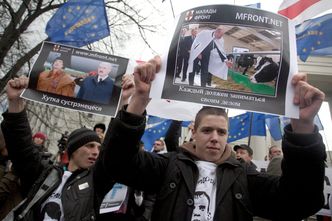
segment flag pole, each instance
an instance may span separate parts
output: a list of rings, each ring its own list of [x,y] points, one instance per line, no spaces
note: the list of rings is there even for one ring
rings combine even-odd
[[[251,140],[252,129],[253,119],[253,112],[250,112],[250,123],[249,127],[248,142],[248,146],[250,146]]]
[[[173,18],[175,18],[174,8],[173,7],[172,0],[170,0],[171,9],[172,9]]]

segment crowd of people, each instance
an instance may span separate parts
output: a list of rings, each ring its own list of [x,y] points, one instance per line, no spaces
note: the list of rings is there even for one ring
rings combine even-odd
[[[1,126],[3,137],[1,141],[1,161],[3,168],[0,186],[1,217],[5,220],[26,220],[30,221],[49,220],[158,220],[183,220],[200,221],[207,220],[244,221],[259,217],[272,220],[301,220],[314,214],[324,205],[323,187],[326,154],[323,141],[313,120],[325,97],[324,93],[307,83],[306,74],[296,74],[291,81],[295,89],[294,104],[299,106],[299,119],[292,119],[290,124],[286,126],[282,144],[282,155],[280,147],[270,147],[269,158],[271,163],[278,158],[283,163],[278,174],[259,172],[251,162],[253,151],[248,145],[240,145],[232,147],[227,142],[229,121],[225,109],[214,107],[203,107],[197,114],[191,132],[191,137],[182,144],[178,143],[180,121],[173,121],[164,139],[156,140],[152,152],[144,151],[144,144],[140,141],[146,125],[146,107],[150,101],[149,94],[151,85],[162,64],[159,56],[135,67],[133,77],[123,80],[121,109],[107,127],[104,123],[97,123],[93,129],[82,127],[71,132],[65,139],[65,149],[68,159],[65,164],[50,160],[43,160],[44,154],[47,150],[44,145],[47,136],[40,132],[33,134],[27,116],[25,102],[20,96],[22,90],[28,86],[28,79],[24,76],[10,80],[7,85],[8,110],[3,115]],[[105,204],[104,197],[111,191],[116,195],[118,183],[127,187],[126,191],[118,201],[119,209],[106,213],[101,213],[100,206]],[[14,192],[18,194],[18,198],[13,198]],[[6,167],[10,160],[10,170]],[[14,177],[8,178],[10,172]]]

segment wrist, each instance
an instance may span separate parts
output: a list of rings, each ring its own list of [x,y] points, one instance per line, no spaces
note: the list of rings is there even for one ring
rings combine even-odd
[[[11,113],[18,113],[23,111],[25,107],[25,101],[23,99],[20,99],[16,100],[9,100],[8,103],[8,112]]]
[[[313,133],[315,128],[313,121],[305,121],[297,119],[292,119],[291,122],[291,124],[293,132],[303,134]]]
[[[127,112],[132,113],[138,115],[142,115],[144,112],[150,100],[149,96],[141,95],[134,94],[131,98],[127,108]]]

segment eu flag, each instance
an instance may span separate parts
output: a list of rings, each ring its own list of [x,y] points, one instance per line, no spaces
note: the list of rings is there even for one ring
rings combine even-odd
[[[332,14],[329,14],[313,19],[308,20],[297,26],[296,27],[297,52],[301,60],[305,62],[309,55],[316,51],[318,51],[314,54],[318,55],[317,52],[322,49],[332,47],[331,34],[332,36]],[[326,50],[322,50],[325,55],[327,54]],[[332,50],[328,52],[332,55]]]
[[[270,132],[271,136],[275,141],[280,140],[282,139],[282,135],[283,135],[281,128],[281,124],[279,116],[275,116],[275,117],[266,118],[266,124]]]
[[[145,150],[150,151],[151,151],[152,148],[155,140],[162,138],[160,137],[165,137],[167,131],[172,121],[173,120],[167,119],[165,119],[150,115],[149,114],[145,131],[141,139],[144,143]]]
[[[280,140],[281,140],[284,133],[284,127],[288,124],[290,124],[290,119],[286,117],[280,117],[276,116],[268,117],[267,118],[268,114],[265,121],[268,128],[270,132],[271,136],[275,141]],[[322,130],[324,129],[322,124],[318,115],[316,115],[314,119],[314,123],[318,128],[318,130]]]
[[[99,40],[105,37],[110,35],[110,33],[105,6],[104,0],[69,0],[60,7],[47,24],[46,28],[46,32],[52,42],[61,43],[74,46],[81,47]]]
[[[265,115],[263,114],[246,112],[246,113],[232,117],[229,118],[229,130],[228,141],[229,143],[246,137],[253,136],[266,136],[265,119]]]

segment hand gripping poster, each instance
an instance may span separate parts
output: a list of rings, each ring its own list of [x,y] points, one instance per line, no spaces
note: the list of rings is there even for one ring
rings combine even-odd
[[[294,93],[290,80],[297,71],[297,63],[294,26],[289,23],[287,18],[280,15],[258,9],[232,5],[207,5],[190,9],[181,13],[177,18],[175,27],[170,37],[168,51],[163,55],[161,71],[157,75],[150,94],[151,98],[158,98],[196,103],[204,105],[238,109],[281,115],[298,118],[298,109],[292,102]]]
[[[121,80],[126,71],[128,64],[128,59],[101,53],[49,42],[44,42],[37,59],[33,66],[29,76],[29,84],[27,89],[22,93],[22,97],[31,100],[55,106],[96,114],[110,116],[114,116],[120,101],[121,87]]]

